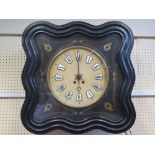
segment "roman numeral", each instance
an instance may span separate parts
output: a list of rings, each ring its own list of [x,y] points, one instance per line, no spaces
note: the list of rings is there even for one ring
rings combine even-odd
[[[67,99],[71,99],[72,95],[73,97],[73,92],[69,91],[69,93],[68,91],[66,95],[65,95]]]
[[[94,83],[92,87],[96,90],[94,91],[99,91],[101,87],[99,86],[101,85],[95,84]]]
[[[61,75],[57,75],[59,74],[55,75],[55,80],[58,81],[62,81],[63,80],[63,76]]]
[[[100,69],[100,65],[98,64],[96,64],[93,66],[93,70],[96,71],[96,70]]]
[[[73,62],[70,56],[66,56],[65,59],[65,61],[69,64],[71,64]]]
[[[76,55],[76,60],[79,61],[82,59],[82,55],[78,52]]]
[[[65,70],[65,66],[61,64],[60,63],[57,67],[58,70],[64,71]]]
[[[98,80],[102,80],[103,78],[102,74],[97,74],[96,76],[95,74],[95,79]]]
[[[94,57],[88,56],[86,58],[86,63],[89,64],[90,64],[93,58]]]
[[[87,98],[89,99],[93,98],[94,95],[93,94],[90,90],[86,92]]]
[[[62,91],[67,87],[63,84],[59,86],[58,85],[58,89],[60,92],[64,92]]]
[[[83,100],[82,95],[83,94],[77,94],[76,100],[80,102],[81,101]]]

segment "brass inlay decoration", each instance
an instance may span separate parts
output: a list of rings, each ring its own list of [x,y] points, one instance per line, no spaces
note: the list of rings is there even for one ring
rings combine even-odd
[[[105,44],[104,47],[104,51],[108,51],[111,50],[112,44],[110,41],[109,43]]]
[[[44,111],[45,112],[47,112],[51,110],[52,109],[52,105],[48,103],[49,104],[45,104]]]
[[[108,102],[104,104],[105,109],[108,111],[112,112],[113,111],[113,107],[111,103],[109,102]]]
[[[48,52],[51,52],[52,50],[52,46],[46,43],[43,44],[45,50]]]

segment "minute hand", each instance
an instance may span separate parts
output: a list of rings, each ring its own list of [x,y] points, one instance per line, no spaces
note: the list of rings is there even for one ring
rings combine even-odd
[[[77,80],[79,81],[81,78],[80,71],[79,62],[81,58],[81,54],[78,52],[77,51],[76,57],[78,68]]]

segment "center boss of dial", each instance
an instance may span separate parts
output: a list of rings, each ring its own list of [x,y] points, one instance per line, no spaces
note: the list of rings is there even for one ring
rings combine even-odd
[[[54,97],[61,103],[67,106],[76,108],[80,108],[89,106],[96,103],[100,98],[104,95],[108,85],[109,79],[109,74],[108,67],[105,61],[101,55],[92,49],[85,47],[78,46],[76,47],[72,47],[64,49],[61,51],[51,60],[48,71],[48,80],[49,86]]]

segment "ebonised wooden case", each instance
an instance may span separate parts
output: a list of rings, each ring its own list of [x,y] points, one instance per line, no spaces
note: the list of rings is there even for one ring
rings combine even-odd
[[[131,98],[131,91],[132,91],[135,79],[135,73],[130,58],[131,51],[133,47],[134,39],[132,32],[129,27],[122,23],[114,21],[115,22],[109,22],[105,24],[97,26],[82,22],[73,22],[63,25],[58,26],[47,22],[37,22],[30,25],[26,28],[23,34],[22,39],[23,48],[24,48],[26,56],[26,61],[22,75],[22,81],[26,94],[25,100],[21,112],[21,119],[23,124],[30,132],[38,134],[44,134],[56,129],[61,129],[76,134],[80,134],[88,131],[92,129],[100,129],[112,133],[119,133],[124,132],[132,126],[135,120],[136,114]],[[53,57],[60,51],[66,48],[75,46],[91,48],[99,53],[107,63],[109,74],[109,83],[105,94],[96,103],[91,106],[80,108],[76,108],[68,107],[62,104],[57,100],[55,98],[50,90],[48,83],[48,67]],[[45,43],[50,45],[44,48]]]

